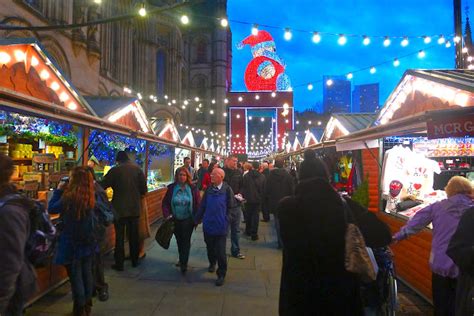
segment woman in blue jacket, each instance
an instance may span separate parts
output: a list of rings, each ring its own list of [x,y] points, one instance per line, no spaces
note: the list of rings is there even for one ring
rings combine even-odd
[[[62,222],[62,230],[59,240],[55,263],[66,267],[70,279],[73,295],[73,315],[90,315],[92,304],[93,276],[93,256],[97,247],[97,220],[94,213],[95,199],[94,182],[92,176],[86,167],[77,167],[72,170],[69,183],[61,182],[49,203],[49,212],[53,214],[60,214],[60,218]]]

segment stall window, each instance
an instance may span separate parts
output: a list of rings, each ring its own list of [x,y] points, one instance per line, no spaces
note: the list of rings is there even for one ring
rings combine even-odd
[[[161,188],[165,187],[173,181],[173,173],[174,151],[174,147],[167,145],[157,143],[149,144],[148,176],[147,179],[148,186],[148,190],[151,191]]]
[[[79,140],[82,136],[82,129],[69,124],[0,110],[0,152],[11,157],[14,162],[14,173],[12,179],[19,189],[24,189],[32,197],[46,199],[45,196],[41,196],[41,192],[47,192],[51,188],[55,188],[61,176],[67,176],[69,172],[78,162]]]
[[[94,130],[90,133],[89,140],[89,159],[95,158],[99,164],[95,169],[96,175],[99,181],[103,176],[115,163],[115,158],[118,151],[126,151],[132,161],[136,162],[143,169],[145,165],[146,147],[146,142],[142,140],[108,132]]]

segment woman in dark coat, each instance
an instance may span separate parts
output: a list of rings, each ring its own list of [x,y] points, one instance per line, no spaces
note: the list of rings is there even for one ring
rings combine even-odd
[[[296,188],[295,196],[285,198],[279,203],[278,212],[280,221],[281,237],[284,245],[279,308],[280,315],[363,315],[363,308],[360,293],[360,284],[358,276],[345,270],[344,262],[345,238],[346,224],[342,199],[330,184],[327,169],[324,163],[313,156],[304,155],[308,157],[301,165],[299,177],[300,181]],[[363,234],[368,237],[367,243],[373,246],[388,245],[391,240],[390,232],[387,226],[374,217],[358,208],[352,213]],[[348,204],[352,208],[356,208],[357,203],[349,200]],[[364,225],[371,228],[363,229]],[[365,223],[362,226],[359,220]],[[381,238],[379,242],[374,241]]]
[[[162,202],[163,218],[173,217],[175,225],[174,233],[177,243],[179,255],[179,264],[182,274],[186,273],[188,263],[191,244],[191,238],[195,224],[194,223],[194,216],[199,208],[200,204],[200,196],[199,191],[192,181],[191,174],[186,167],[179,167],[176,172],[175,182],[169,185],[165,196]]]
[[[472,207],[463,214],[460,221],[457,229],[450,242],[446,253],[456,264],[459,267],[460,273],[457,280],[456,299],[455,304],[455,316],[470,316],[474,314],[474,229],[474,207]]]

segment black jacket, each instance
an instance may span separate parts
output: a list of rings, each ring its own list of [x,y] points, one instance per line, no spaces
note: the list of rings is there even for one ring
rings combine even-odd
[[[472,315],[474,312],[472,304],[474,297],[472,290],[474,287],[474,207],[466,211],[461,218],[457,229],[450,242],[446,253],[456,264],[460,268],[460,273],[458,280],[455,305],[456,307],[456,316],[467,315]]]
[[[346,225],[342,201],[338,193],[323,179],[317,178],[303,181],[299,183],[296,189],[295,196],[287,197],[280,201],[278,208],[278,216],[280,220],[280,228],[283,245],[283,261],[280,291],[279,315],[363,315],[359,292],[360,285],[357,276],[346,271],[344,265],[345,235]],[[387,226],[375,217],[362,211],[360,205],[357,210],[353,210],[352,214],[363,234],[371,239],[381,233],[385,245],[390,242],[390,232]],[[355,202],[349,201],[349,206],[354,209]],[[377,244],[373,239],[366,243]]]
[[[33,295],[36,290],[36,275],[33,267],[29,262],[25,255],[25,247],[30,229],[29,210],[32,206],[26,198],[24,203],[6,204],[0,210],[0,250],[2,257],[0,261],[0,314],[4,315],[12,297],[17,291],[22,296],[25,302]],[[5,195],[15,193],[13,186],[0,191],[0,198],[3,198]]]
[[[265,190],[264,199],[265,200],[264,205],[267,210],[272,213],[276,212],[278,203],[281,199],[287,196],[293,195],[294,191],[294,181],[290,174],[284,169],[280,168],[276,168],[271,170],[269,174],[266,178]]]
[[[242,196],[246,199],[246,203],[254,204],[258,204],[262,203],[263,199],[264,192],[265,186],[265,176],[261,174],[253,169],[243,176]]]
[[[127,162],[114,167],[109,171],[100,183],[104,189],[111,187],[114,192],[112,202],[119,218],[130,217],[140,217],[141,201],[141,197],[147,193],[147,187],[146,178],[142,170],[135,164],[131,162]]]
[[[223,168],[225,175],[224,182],[226,182],[231,188],[235,195],[236,194],[241,193],[243,181],[243,178],[242,174],[239,169],[235,169]]]

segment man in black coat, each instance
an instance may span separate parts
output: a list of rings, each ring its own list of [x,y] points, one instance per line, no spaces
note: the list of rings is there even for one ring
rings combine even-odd
[[[258,162],[252,162],[252,168],[243,177],[243,181],[242,194],[246,201],[245,210],[247,214],[246,223],[246,230],[247,234],[251,236],[251,239],[255,241],[259,239],[258,234],[259,216],[259,212],[263,200],[265,183],[265,176],[258,172],[259,164]]]
[[[264,199],[265,208],[271,213],[274,214],[275,228],[277,236],[278,244],[278,248],[282,249],[283,245],[281,240],[280,231],[280,225],[278,217],[277,210],[278,202],[283,198],[287,196],[293,195],[294,191],[294,180],[288,172],[284,168],[284,161],[282,157],[277,157],[275,161],[275,168],[271,170],[266,180]]]
[[[32,206],[29,201],[25,199],[23,203],[5,203],[0,209],[0,247],[2,258],[0,261],[0,315],[23,315],[23,307],[27,300],[33,295],[36,290],[36,275],[33,267],[25,255],[25,246],[29,235],[30,227],[29,210]],[[16,188],[12,185],[8,183],[13,173],[13,161],[7,156],[0,153],[0,200],[8,195],[17,193]]]
[[[132,261],[132,266],[135,267],[139,265],[139,221],[142,197],[147,193],[147,187],[146,178],[142,170],[135,163],[131,162],[125,150],[117,153],[116,160],[118,164],[109,171],[101,182],[101,186],[106,190],[109,186],[114,190],[112,204],[117,213],[118,218],[115,221],[116,242],[114,254],[115,262],[112,268],[119,271],[124,271],[124,238],[126,229],[129,235],[130,257]]]

